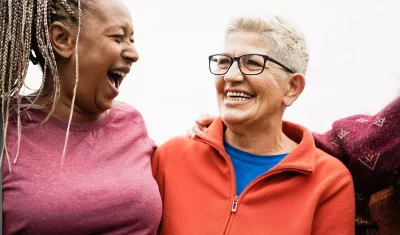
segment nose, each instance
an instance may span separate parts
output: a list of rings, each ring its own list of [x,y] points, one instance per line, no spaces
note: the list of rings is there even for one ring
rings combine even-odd
[[[130,65],[133,63],[134,63],[139,59],[139,55],[134,45],[135,44],[130,44],[123,50],[121,55],[123,59],[127,61]]]
[[[244,80],[244,77],[242,73],[239,68],[238,62],[236,60],[231,66],[227,72],[224,76],[224,80],[227,82],[239,82]]]

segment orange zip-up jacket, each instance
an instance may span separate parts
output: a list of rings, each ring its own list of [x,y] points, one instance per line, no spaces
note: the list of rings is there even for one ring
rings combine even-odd
[[[192,139],[185,137],[178,137],[170,140],[157,149],[152,159],[153,175],[158,183],[163,203],[163,216],[159,231],[161,235],[292,235],[353,235],[355,226],[355,199],[352,178],[348,170],[340,161],[316,148],[311,133],[301,126],[287,122],[283,122],[283,133],[300,144],[278,164],[249,184],[240,195],[235,195],[236,189],[236,181],[233,166],[224,148],[223,141],[224,126],[220,118],[217,118],[205,133],[197,135]]]

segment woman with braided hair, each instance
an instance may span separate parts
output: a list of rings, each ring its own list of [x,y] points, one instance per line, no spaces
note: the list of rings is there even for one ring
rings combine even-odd
[[[134,44],[134,33],[130,15],[125,6],[118,0],[7,0],[0,3],[0,65],[1,107],[4,144],[2,153],[3,173],[3,234],[156,234],[161,215],[161,202],[157,186],[151,174],[150,157],[156,145],[148,136],[142,117],[138,111],[128,105],[112,101],[118,94],[120,85],[133,63],[139,59]],[[29,61],[40,64],[43,74],[41,87],[36,93],[21,97],[20,91],[27,73]]]

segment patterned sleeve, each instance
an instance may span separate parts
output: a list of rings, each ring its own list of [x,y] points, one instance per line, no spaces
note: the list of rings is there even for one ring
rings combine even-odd
[[[317,147],[338,158],[347,166],[352,174],[356,188],[361,189],[363,195],[369,195],[385,188],[393,184],[399,176],[400,164],[400,95],[397,98],[374,116],[360,115],[356,115],[336,121],[332,124],[332,129],[323,134],[314,134],[314,136]]]

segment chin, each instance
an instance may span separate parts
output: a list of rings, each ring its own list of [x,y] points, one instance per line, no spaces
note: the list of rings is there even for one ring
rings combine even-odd
[[[232,124],[238,124],[243,123],[249,120],[249,118],[247,114],[243,112],[233,111],[224,111],[226,112],[221,112],[221,119],[225,122],[223,123]]]
[[[105,112],[106,111],[112,108],[114,102],[113,98],[112,100],[104,100],[96,102],[96,106],[99,111],[99,113]]]

